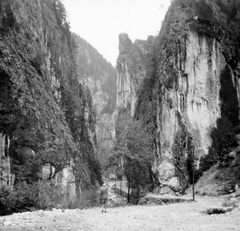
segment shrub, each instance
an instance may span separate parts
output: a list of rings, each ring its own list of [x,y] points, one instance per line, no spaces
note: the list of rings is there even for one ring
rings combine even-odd
[[[24,181],[25,182],[20,182],[16,184],[12,192],[9,187],[4,187],[0,188],[0,215],[5,215],[10,214],[15,212],[19,212],[28,211],[34,209],[43,209],[55,207],[61,203],[61,190],[57,190],[52,184],[51,186],[51,181],[45,182],[36,182],[32,184],[28,184]]]
[[[14,212],[27,211],[31,208],[35,207],[35,199],[37,195],[36,187],[27,185],[25,182],[21,182],[16,185],[14,191],[11,191],[10,188],[6,187],[2,187],[0,190],[0,204],[1,210],[0,215],[4,215],[9,214]]]
[[[79,202],[77,207],[82,208],[80,209],[92,207],[98,205],[99,203],[100,197],[99,199],[99,194],[97,190],[97,188],[92,188],[87,190],[86,190],[82,192],[80,201]]]
[[[9,211],[9,210],[6,205],[7,205],[7,199],[10,193],[10,188],[5,186],[2,186],[0,189],[0,215],[4,215],[8,213]]]

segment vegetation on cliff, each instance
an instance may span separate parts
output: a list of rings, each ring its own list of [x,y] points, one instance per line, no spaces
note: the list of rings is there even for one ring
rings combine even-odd
[[[97,180],[101,182],[100,166],[94,155],[95,137],[91,137],[95,130],[96,117],[94,111],[90,94],[83,86],[78,83],[75,60],[75,53],[76,45],[70,32],[64,7],[60,1],[56,0],[26,1],[7,1],[0,1],[0,28],[1,32],[0,45],[0,72],[1,76],[0,109],[0,133],[6,137],[4,154],[3,152],[1,158],[11,157],[11,174],[15,176],[14,191],[10,192],[6,187],[7,183],[2,182],[6,179],[1,179],[1,185],[5,185],[0,196],[1,212],[8,212],[17,211],[25,207],[37,206],[43,208],[50,203],[61,203],[65,197],[63,190],[54,184],[53,178],[67,165],[71,165],[76,173],[76,185],[82,189],[88,187]],[[55,171],[44,184],[38,184],[42,177],[42,168],[46,163],[54,167]],[[39,194],[49,189],[49,201],[45,203],[38,201],[44,198]],[[13,199],[13,194],[18,194],[16,203],[9,203],[8,197]],[[35,187],[31,195],[27,192],[30,187]],[[27,187],[19,187],[25,183]]]
[[[81,83],[85,84],[90,87],[93,97],[101,91],[103,92],[100,96],[105,103],[105,104],[99,113],[101,114],[108,113],[112,114],[115,108],[116,100],[116,71],[109,62],[107,62],[99,52],[86,41],[79,36],[74,33],[74,39],[77,45],[77,70],[78,78]],[[100,83],[100,86],[97,84]],[[100,99],[95,99],[98,100]]]
[[[221,86],[220,96],[221,104],[221,117],[217,122],[217,126],[212,131],[211,135],[212,141],[212,145],[209,150],[209,154],[200,160],[200,168],[197,172],[197,179],[209,168],[219,162],[219,167],[235,166],[234,169],[235,173],[233,178],[230,183],[229,190],[237,181],[239,184],[239,161],[240,157],[238,149],[239,123],[239,115],[238,108],[239,100],[237,90],[239,74],[240,32],[240,1],[206,0],[173,0],[166,15],[159,34],[154,41],[151,64],[144,81],[144,87],[140,88],[135,116],[137,118],[144,118],[145,122],[153,124],[153,130],[156,145],[162,140],[158,139],[161,125],[158,124],[157,118],[162,118],[164,111],[156,111],[163,103],[167,103],[171,111],[172,105],[177,104],[169,99],[169,103],[164,101],[166,92],[177,92],[179,85],[179,78],[184,77],[184,63],[186,59],[186,44],[190,30],[197,32],[199,36],[206,37],[209,43],[214,38],[221,46],[226,63],[230,66],[226,66],[219,77]],[[179,121],[180,127],[175,135],[173,142],[173,160],[180,183],[185,189],[192,180],[192,147],[191,135],[180,115]],[[184,113],[186,102],[184,99],[180,107],[182,113]],[[161,156],[155,156],[161,160]]]

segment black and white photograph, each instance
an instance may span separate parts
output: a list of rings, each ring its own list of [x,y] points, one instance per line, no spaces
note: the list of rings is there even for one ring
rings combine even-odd
[[[240,231],[240,0],[0,0],[0,231],[215,231]]]

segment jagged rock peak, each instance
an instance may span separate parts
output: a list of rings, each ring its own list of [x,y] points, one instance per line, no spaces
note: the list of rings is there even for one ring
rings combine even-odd
[[[132,42],[128,35],[129,34],[124,33],[120,33],[122,34],[119,34],[119,54],[122,54],[128,51],[129,48],[132,44]]]

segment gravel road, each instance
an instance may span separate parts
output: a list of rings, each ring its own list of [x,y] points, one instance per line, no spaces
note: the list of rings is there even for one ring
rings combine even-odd
[[[109,208],[107,213],[101,213],[101,209],[97,207],[91,209],[83,210],[76,209],[70,210],[53,209],[52,211],[40,211],[20,213],[7,216],[0,217],[0,230],[9,231],[33,231],[37,230],[52,231],[68,230],[77,231],[161,231],[174,231],[179,230],[190,231],[226,231],[231,230],[240,231],[240,209],[237,208],[230,212],[225,214],[215,215],[209,215],[204,212],[209,208],[220,207],[223,200],[222,198],[198,197],[196,202],[187,202],[164,205],[129,206]]]

